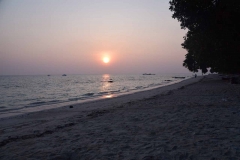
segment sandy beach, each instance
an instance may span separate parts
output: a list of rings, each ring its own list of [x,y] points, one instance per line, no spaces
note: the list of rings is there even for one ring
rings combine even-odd
[[[207,76],[194,78],[183,81],[179,83],[164,87],[114,98],[107,99],[79,104],[54,109],[31,113],[0,119],[0,158],[5,160],[14,159],[105,159],[193,159],[239,159],[240,155],[240,85],[235,85],[222,80],[218,75],[209,75]]]

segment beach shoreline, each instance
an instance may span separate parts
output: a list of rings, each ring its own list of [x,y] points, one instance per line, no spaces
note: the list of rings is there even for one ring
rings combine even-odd
[[[135,90],[128,92],[121,93],[115,94],[106,95],[99,97],[91,98],[83,100],[74,101],[70,101],[62,103],[51,104],[38,106],[33,107],[29,107],[17,109],[8,109],[10,110],[0,112],[0,119],[5,118],[21,115],[30,113],[35,112],[39,112],[41,111],[55,109],[68,106],[74,106],[82,104],[91,103],[97,101],[99,101],[111,99],[121,97],[130,96],[134,94],[133,98],[135,99],[140,96],[137,95],[140,93],[141,97],[147,96],[149,95],[144,93],[150,91],[150,93],[154,91],[154,93],[156,93],[155,89],[156,90],[161,92],[161,88],[164,88],[164,90],[168,90],[168,86],[175,85],[182,82],[183,81],[187,81],[187,83],[193,83],[200,78],[202,78],[201,76],[196,79],[193,79],[193,77],[187,77],[184,79],[179,80],[177,81],[173,81],[168,83],[153,87],[140,90]],[[127,99],[131,99],[131,96],[130,98]],[[193,80],[188,80],[191,79]]]
[[[67,106],[55,109],[41,111],[5,118],[0,119],[0,158],[3,159],[237,159],[240,155],[239,135],[240,121],[240,86],[231,84],[222,80],[218,75],[209,75],[207,76],[194,78],[172,85],[130,95],[124,96],[81,104],[76,104],[71,108]]]

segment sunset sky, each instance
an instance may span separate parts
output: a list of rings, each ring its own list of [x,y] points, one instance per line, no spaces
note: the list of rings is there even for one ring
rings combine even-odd
[[[190,73],[182,65],[186,51],[181,48],[183,37],[187,31],[181,29],[178,21],[172,18],[172,12],[169,11],[169,0],[1,0],[0,6],[0,75],[27,75],[50,74],[102,74],[106,73],[113,74],[170,73]],[[110,58],[108,63],[103,62],[104,57]]]

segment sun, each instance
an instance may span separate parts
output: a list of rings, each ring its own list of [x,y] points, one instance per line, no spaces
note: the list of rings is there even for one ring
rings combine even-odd
[[[104,57],[103,60],[104,63],[109,63],[110,62],[110,58],[108,57]]]

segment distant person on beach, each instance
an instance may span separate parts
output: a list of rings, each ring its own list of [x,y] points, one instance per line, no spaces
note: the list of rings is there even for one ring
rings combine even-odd
[[[196,73],[195,75],[195,79],[197,77]]]

